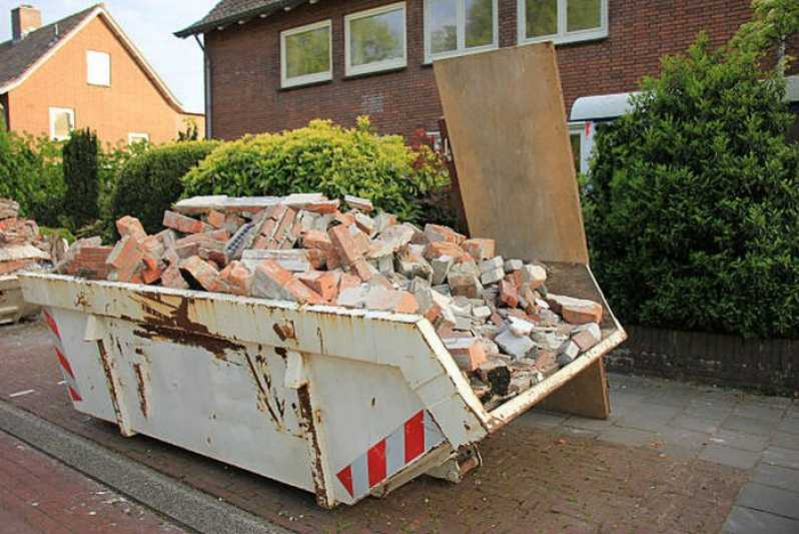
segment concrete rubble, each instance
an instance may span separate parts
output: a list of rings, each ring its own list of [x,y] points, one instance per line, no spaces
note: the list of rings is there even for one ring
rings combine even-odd
[[[35,221],[19,217],[19,204],[13,200],[0,198],[0,276],[12,275],[21,271],[42,270],[51,266],[52,258],[62,257],[66,252],[67,246],[65,241],[54,236],[48,239],[40,235],[39,228]]]
[[[136,218],[125,217],[116,222],[121,239],[113,246],[104,246],[98,238],[78,240],[57,267],[60,272],[92,279],[198,290],[296,302],[301,305],[329,305],[424,316],[435,327],[443,343],[488,409],[529,389],[585,354],[602,340],[603,307],[600,303],[547,292],[547,266],[497,255],[494,239],[468,238],[447,227],[429,224],[422,228],[398,221],[394,215],[377,213],[369,200],[346,196],[344,203],[316,194],[299,194],[281,198],[198,197],[180,202],[164,214],[164,231],[149,236]]]

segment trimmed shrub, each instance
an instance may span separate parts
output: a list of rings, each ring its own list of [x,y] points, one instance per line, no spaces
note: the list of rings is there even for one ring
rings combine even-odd
[[[138,217],[149,234],[162,230],[163,213],[184,194],[181,178],[212,152],[220,143],[209,141],[193,141],[165,145],[148,149],[130,158],[121,169],[111,194],[110,223],[125,215]]]
[[[792,120],[784,101],[785,85],[781,73],[764,73],[759,67],[763,53],[756,47],[731,47],[713,51],[702,35],[685,56],[664,58],[660,79],[646,79],[630,113],[598,132],[597,150],[584,200],[586,222],[596,274],[611,303],[623,319],[637,324],[765,337],[799,335],[799,146],[786,144],[786,136]]]
[[[285,195],[304,192],[322,192],[330,198],[341,198],[347,194],[368,198],[380,209],[397,214],[400,218],[410,221],[421,220],[425,211],[424,200],[449,183],[448,176],[438,156],[426,146],[409,148],[401,136],[379,136],[373,132],[367,118],[361,117],[355,129],[347,129],[322,120],[312,121],[307,127],[282,133],[251,136],[220,146],[203,162],[184,177],[186,196],[222,194],[237,196]]]
[[[63,147],[63,170],[66,187],[66,195],[64,199],[64,211],[72,222],[74,228],[78,229],[97,220],[99,216],[98,198],[99,194],[99,176],[98,157],[99,147],[96,135],[89,129],[73,131],[70,138]]]

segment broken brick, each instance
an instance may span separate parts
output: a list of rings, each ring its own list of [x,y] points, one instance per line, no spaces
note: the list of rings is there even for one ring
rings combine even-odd
[[[210,228],[210,227],[201,221],[172,211],[165,211],[163,222],[163,226],[185,234],[195,234],[204,232]]]
[[[473,372],[479,369],[481,365],[487,362],[487,356],[484,345],[480,338],[468,337],[463,337],[459,338],[452,338],[443,340],[445,346],[461,370],[468,372]]]
[[[147,236],[147,234],[138,218],[130,216],[124,216],[116,221],[116,225],[118,232],[122,237],[129,236],[136,238],[139,241],[143,241]]]

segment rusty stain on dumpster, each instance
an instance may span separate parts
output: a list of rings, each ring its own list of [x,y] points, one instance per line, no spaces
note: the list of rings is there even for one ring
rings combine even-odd
[[[136,362],[133,366],[137,381],[137,390],[139,398],[139,403],[141,411],[144,417],[147,418],[149,414],[148,403],[147,404],[145,385],[145,373],[142,368],[142,364]]]

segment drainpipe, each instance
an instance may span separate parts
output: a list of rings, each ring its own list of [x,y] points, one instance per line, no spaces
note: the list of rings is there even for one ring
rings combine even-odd
[[[206,139],[212,139],[212,109],[211,105],[212,101],[212,85],[211,80],[212,68],[210,56],[207,51],[203,43],[197,34],[194,34],[195,40],[203,52],[204,70],[204,99],[205,121],[205,135]]]

